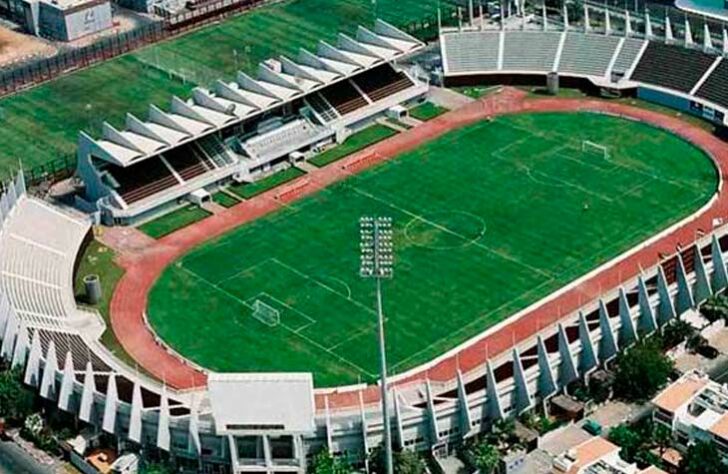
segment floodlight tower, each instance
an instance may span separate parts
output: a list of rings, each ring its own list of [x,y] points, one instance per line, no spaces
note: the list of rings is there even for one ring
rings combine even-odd
[[[389,416],[386,353],[383,310],[382,305],[382,280],[393,278],[393,264],[392,219],[388,217],[374,217],[366,216],[360,218],[360,277],[365,278],[373,278],[376,282],[376,292],[379,338],[379,346],[381,370],[380,382],[384,431],[385,459],[387,474],[393,474],[392,442],[391,437],[391,425]]]

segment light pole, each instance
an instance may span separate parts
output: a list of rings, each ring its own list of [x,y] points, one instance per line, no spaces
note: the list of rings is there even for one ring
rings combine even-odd
[[[393,474],[391,427],[389,416],[385,335],[384,330],[384,318],[382,304],[382,279],[391,279],[393,275],[392,219],[388,217],[370,217],[366,216],[360,218],[360,277],[365,278],[374,278],[376,282],[376,292],[379,338],[379,343],[381,380],[380,382],[384,431],[385,459],[387,474]]]

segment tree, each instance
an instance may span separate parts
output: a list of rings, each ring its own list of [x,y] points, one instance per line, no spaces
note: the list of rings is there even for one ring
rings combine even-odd
[[[18,370],[10,370],[8,371],[0,372],[0,417],[4,417],[11,421],[19,422],[23,420],[32,413],[35,402],[35,397],[34,393],[23,385],[22,380],[22,373]]]
[[[634,461],[643,444],[642,438],[638,432],[626,424],[620,424],[611,429],[608,436],[609,440],[621,448],[620,455],[624,460],[630,463]]]
[[[679,474],[720,474],[726,472],[722,464],[720,455],[714,445],[708,442],[701,441],[689,446],[680,464],[679,469]]]
[[[631,349],[620,354],[617,359],[615,373],[614,390],[615,396],[631,401],[643,401],[652,397],[667,381],[669,376],[673,369],[673,362],[661,352],[661,343],[658,338],[647,338],[639,342]]]
[[[350,466],[342,459],[332,456],[327,449],[323,449],[314,456],[309,464],[307,471],[308,474],[348,474],[352,472]]]
[[[663,425],[658,423],[654,423],[652,429],[652,436],[651,436],[653,445],[658,449],[659,455],[661,458],[664,455],[668,448],[672,447],[673,443],[672,434],[670,430]]]
[[[481,441],[472,444],[468,451],[468,456],[475,468],[477,468],[480,474],[492,474],[495,470],[500,460],[500,453],[494,445]]]
[[[491,431],[488,436],[488,442],[495,445],[500,448],[507,448],[518,442],[518,440],[515,434],[515,420],[511,418],[497,420],[494,424]]]
[[[671,349],[691,337],[696,331],[692,325],[686,321],[681,319],[677,319],[664,327],[662,334],[663,350]]]
[[[700,306],[700,313],[711,323],[719,319],[725,319],[728,323],[728,298],[724,295],[716,295],[711,297]]]
[[[166,463],[160,462],[154,462],[152,463],[145,463],[138,471],[139,474],[172,474],[177,471],[175,471],[174,467]]]
[[[416,453],[408,450],[402,450],[393,452],[393,469],[396,474],[425,474],[425,464],[421,457]],[[369,462],[370,472],[378,474],[386,474],[386,469],[384,451],[383,447],[379,446],[373,450],[370,456]]]
[[[689,351],[694,352],[704,346],[708,345],[708,340],[699,333],[695,333],[688,338],[686,342],[686,347]]]

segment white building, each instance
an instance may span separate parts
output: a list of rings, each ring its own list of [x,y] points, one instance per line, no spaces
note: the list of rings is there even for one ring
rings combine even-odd
[[[668,474],[654,466],[641,470],[635,464],[625,462],[619,455],[620,448],[602,437],[593,437],[561,455],[554,460],[552,472],[556,474]]]
[[[653,416],[654,421],[670,429],[678,448],[684,450],[691,444],[697,441],[709,442],[714,444],[722,456],[724,463],[728,464],[728,386],[722,385],[710,380],[707,375],[696,371],[687,373],[656,396],[652,402],[654,407]]]

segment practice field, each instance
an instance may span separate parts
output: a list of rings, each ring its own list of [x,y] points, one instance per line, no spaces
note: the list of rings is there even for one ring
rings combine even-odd
[[[435,16],[439,2],[435,0],[380,0],[374,3],[369,0],[290,0],[257,9],[190,33],[68,75],[24,92],[0,100],[0,177],[17,168],[19,159],[27,169],[75,152],[78,132],[85,129],[95,136],[100,136],[102,122],[106,120],[117,126],[122,126],[127,113],[133,113],[145,119],[148,104],[153,103],[166,109],[173,94],[187,99],[192,88],[198,85],[209,85],[217,79],[233,80],[238,69],[254,74],[260,61],[283,54],[295,59],[301,46],[314,51],[319,40],[335,41],[337,32],[353,33],[358,25],[372,26],[375,16],[400,26]],[[453,0],[441,2],[444,8]]]
[[[604,115],[577,113],[573,114],[536,114],[505,117],[460,129],[242,227],[191,252],[165,270],[149,296],[148,319],[158,335],[182,355],[214,371],[313,371],[317,387],[373,380],[378,364],[373,281],[359,279],[358,219],[364,214],[393,217],[396,254],[395,278],[384,283],[390,369],[398,374],[445,352],[632,247],[700,207],[716,191],[717,173],[706,154],[676,136],[646,125]],[[583,139],[608,146],[609,155],[581,147]]]

